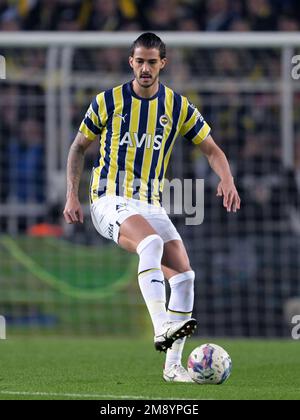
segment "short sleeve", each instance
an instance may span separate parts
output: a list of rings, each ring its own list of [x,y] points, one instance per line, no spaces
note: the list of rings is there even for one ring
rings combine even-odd
[[[99,114],[99,106],[97,101],[97,97],[95,97],[90,105],[80,126],[79,131],[87,138],[92,141],[96,139],[97,136],[101,133],[102,129],[102,127]]]
[[[187,115],[185,121],[181,127],[180,134],[188,140],[192,141],[195,144],[200,144],[209,134],[211,130],[210,126],[206,122],[201,114],[196,107],[192,104],[188,102],[187,111]]]

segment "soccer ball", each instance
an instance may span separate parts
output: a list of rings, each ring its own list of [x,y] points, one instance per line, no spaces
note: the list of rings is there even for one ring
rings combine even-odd
[[[204,344],[194,349],[188,357],[188,371],[192,379],[199,384],[222,384],[229,378],[232,368],[232,363],[229,354],[221,347],[215,344]]]

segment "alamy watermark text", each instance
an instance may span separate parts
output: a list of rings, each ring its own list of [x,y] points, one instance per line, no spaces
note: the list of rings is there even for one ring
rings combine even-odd
[[[293,339],[296,340],[300,340],[300,315],[296,315],[292,317],[291,323],[296,326],[294,326],[291,333]]]
[[[139,200],[141,196],[146,200],[150,197],[154,197],[160,200],[162,206],[166,211],[168,215],[185,215],[185,224],[194,226],[202,224],[204,220],[204,179],[164,179],[160,181],[156,179],[151,180],[146,184],[144,180],[135,178],[130,188],[133,199]],[[115,184],[118,186],[119,196],[126,196],[125,188],[128,184],[125,171],[119,171]],[[104,178],[99,180],[98,184],[92,189],[92,195],[95,199],[103,192],[110,189],[110,185],[108,180]]]
[[[5,317],[0,315],[0,339],[4,339],[5,341],[6,337],[6,322]]]
[[[4,56],[0,55],[0,79],[6,79],[6,61]]]
[[[300,78],[300,55],[296,55],[292,57],[292,64],[296,65],[292,68],[292,72],[291,74],[293,79],[295,80],[299,80]]]

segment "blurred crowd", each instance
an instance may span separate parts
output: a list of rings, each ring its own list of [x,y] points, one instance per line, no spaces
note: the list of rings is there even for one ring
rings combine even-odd
[[[283,222],[289,220],[294,209],[299,209],[300,173],[300,137],[296,139],[294,169],[283,168],[280,138],[281,126],[281,100],[279,91],[272,92],[271,88],[246,91],[237,89],[237,83],[272,83],[279,86],[281,71],[280,50],[240,50],[220,49],[216,50],[178,49],[169,48],[168,53],[169,64],[162,81],[173,88],[179,86],[184,87],[180,93],[185,94],[201,111],[213,128],[214,136],[230,158],[243,198],[248,203],[245,211],[241,213],[243,230],[247,229],[247,220],[251,222],[249,230],[259,232],[267,219],[277,227]],[[0,30],[10,31],[23,30],[100,30],[111,31],[124,30],[235,31],[298,31],[300,19],[299,0],[284,0],[154,0],[0,0]],[[46,167],[45,138],[45,86],[44,81],[47,49],[9,49],[0,53],[5,55],[10,77],[1,87],[0,154],[0,202],[45,202]],[[127,62],[128,51],[124,48],[94,49],[75,48],[71,70],[83,80],[95,75],[94,89],[75,86],[72,90],[71,118],[72,122],[72,135],[75,134],[90,99],[96,93],[132,77]],[[184,152],[189,163],[183,177],[205,178],[208,188],[216,182],[209,183],[210,170],[204,163],[196,149],[187,146]],[[295,132],[299,132],[300,110],[300,95],[295,93]],[[209,214],[213,227],[214,214],[210,211],[213,207],[214,191],[212,187],[207,211],[208,219],[206,225],[209,230]],[[221,93],[209,89],[209,84],[222,83]],[[224,219],[222,226],[226,228],[225,217],[222,213],[215,216],[220,220]],[[95,156],[91,154],[88,158],[91,167]],[[100,83],[110,77],[105,86]],[[200,88],[205,83],[205,92]]]
[[[44,156],[45,148],[44,121],[43,115],[44,109],[40,105],[43,97],[33,95],[34,89],[30,88],[29,90],[23,87],[15,86],[1,88],[1,102],[6,105],[1,107],[0,140],[0,196],[1,202],[42,203],[45,198],[45,160]]]
[[[0,30],[5,31],[32,30],[58,30],[67,31],[90,30],[98,31],[133,30],[147,30],[166,31],[173,30],[196,31],[295,31],[299,30],[300,14],[299,1],[295,0],[200,0],[0,0]]]

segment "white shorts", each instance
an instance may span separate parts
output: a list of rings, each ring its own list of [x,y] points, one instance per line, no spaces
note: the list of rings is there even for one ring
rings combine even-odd
[[[139,215],[143,216],[160,236],[165,243],[172,240],[181,240],[181,237],[165,211],[162,207],[159,207],[133,199],[129,199],[118,196],[104,196],[91,205],[91,217],[96,230],[105,238],[113,240],[118,244],[120,226],[127,218],[135,215]]]

